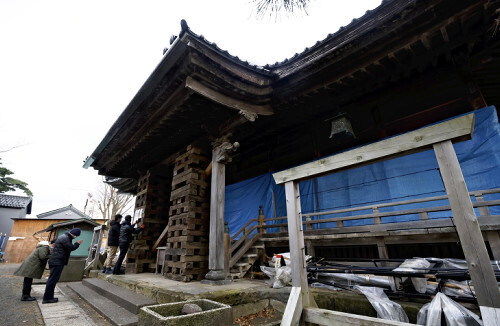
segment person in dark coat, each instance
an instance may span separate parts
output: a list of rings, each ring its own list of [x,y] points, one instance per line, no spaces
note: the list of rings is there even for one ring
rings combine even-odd
[[[110,229],[108,233],[107,248],[107,257],[102,270],[103,273],[110,274],[112,273],[112,267],[111,269],[112,262],[117,252],[119,245],[119,240],[121,225],[122,215],[117,214],[114,219],[110,223]]]
[[[142,224],[140,228],[134,228],[131,224],[131,215],[125,216],[125,220],[122,224],[120,230],[119,240],[119,244],[120,252],[119,257],[114,267],[113,272],[116,275],[121,273],[121,265],[128,250],[130,244],[132,240],[132,234],[137,234],[143,230],[144,226]]]
[[[53,303],[58,302],[58,298],[54,298],[54,289],[61,275],[63,269],[68,263],[71,251],[78,249],[83,240],[78,240],[73,245],[72,240],[81,235],[81,230],[79,228],[75,228],[70,231],[58,237],[55,243],[53,251],[48,261],[50,271],[50,275],[47,281],[45,292],[43,297],[42,304]]]
[[[31,296],[31,289],[32,283],[34,278],[39,279],[41,278],[50,255],[49,241],[40,241],[37,246],[35,250],[26,258],[18,269],[14,273],[14,275],[24,277],[22,294],[21,301],[33,301],[37,299]]]

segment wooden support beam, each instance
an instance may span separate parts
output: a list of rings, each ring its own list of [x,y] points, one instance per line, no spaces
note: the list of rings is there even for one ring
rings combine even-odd
[[[162,232],[154,244],[152,248],[152,251],[155,251],[159,245],[160,246],[167,238],[168,230],[169,229],[168,225],[167,225]]]
[[[334,326],[350,326],[348,325],[357,326],[365,325],[378,326],[407,326],[414,325],[409,323],[386,320],[378,318],[346,313],[316,308],[304,308],[304,318],[305,322],[321,325]]]
[[[433,144],[448,140],[458,141],[462,140],[471,139],[474,125],[474,114],[469,114],[464,116],[433,125],[371,144],[360,147],[349,151],[324,158],[283,171],[273,174],[273,176],[277,184],[282,184],[289,181],[298,180],[302,180],[328,173],[332,173],[337,170],[349,167],[350,168],[378,160],[387,159],[405,153],[405,155],[432,147]]]
[[[302,301],[302,292],[300,287],[293,286],[291,291],[283,316],[280,326],[292,326],[299,325],[301,316],[303,308]]]
[[[190,77],[187,77],[185,87],[218,103],[233,109],[252,112],[257,114],[266,115],[273,115],[273,108],[269,105],[256,105],[241,101],[223,94],[212,89],[197,81]]]
[[[294,302],[295,297],[290,296],[285,313],[294,307],[293,314],[289,324],[280,324],[283,325],[298,325],[302,311],[302,307],[316,307],[316,303],[310,294],[307,279],[307,269],[305,258],[305,249],[302,224],[300,200],[299,183],[294,181],[285,183],[285,191],[287,212],[289,239],[290,256],[291,262],[290,264],[292,273],[292,286],[299,289],[302,299],[300,304]],[[287,315],[283,320],[287,319],[291,316]],[[289,309],[289,304],[292,306]],[[300,305],[300,310],[298,311]]]
[[[484,325],[500,325],[500,292],[498,286],[475,213],[455,151],[451,141],[446,141],[434,144],[434,148],[442,177],[448,196],[456,227],[467,263],[471,279],[474,285],[477,298],[480,309],[483,316]]]
[[[384,237],[376,237],[376,241],[379,255],[380,260],[381,259],[389,259],[389,256],[387,248]]]
[[[443,39],[446,43],[449,43],[450,41],[446,27],[447,26],[442,26],[440,29],[441,34]]]

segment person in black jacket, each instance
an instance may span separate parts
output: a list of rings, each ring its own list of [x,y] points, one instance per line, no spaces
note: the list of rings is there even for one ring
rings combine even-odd
[[[103,267],[102,273],[111,274],[112,270],[111,265],[114,258],[118,249],[119,243],[119,239],[121,226],[120,224],[122,219],[122,215],[117,214],[114,219],[110,223],[110,229],[108,233],[107,250],[107,257]]]
[[[54,248],[48,262],[50,270],[50,274],[46,285],[45,292],[43,297],[42,304],[53,303],[58,302],[58,298],[54,298],[54,289],[61,275],[63,269],[68,263],[71,251],[78,249],[83,240],[76,241],[73,245],[72,240],[79,236],[81,232],[80,228],[75,228],[70,231],[58,237],[55,243]]]
[[[143,230],[144,226],[142,224],[140,228],[134,228],[131,224],[131,215],[125,216],[125,220],[122,224],[120,230],[119,240],[119,244],[120,252],[119,257],[115,265],[113,270],[113,274],[118,275],[116,274],[121,274],[121,265],[128,250],[130,244],[132,240],[132,234],[137,234]]]

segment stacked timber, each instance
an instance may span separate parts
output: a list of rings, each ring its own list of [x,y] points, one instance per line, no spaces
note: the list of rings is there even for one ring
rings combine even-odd
[[[158,237],[167,224],[168,220],[170,186],[171,184],[170,179],[166,180],[155,173],[148,171],[138,182],[138,192],[136,197],[135,212],[134,217],[140,217],[139,224],[145,224],[144,230],[138,235],[136,240],[133,240],[127,253],[126,273],[154,272],[156,265],[156,256],[150,250],[153,243]]]
[[[172,183],[172,190],[170,198],[170,214],[167,235],[167,242],[165,251],[164,274],[167,278],[180,281],[202,280],[208,271],[208,243],[209,221],[209,207],[208,184],[205,174],[205,169],[209,162],[209,158],[198,148],[189,145],[185,152],[180,154],[175,161]]]

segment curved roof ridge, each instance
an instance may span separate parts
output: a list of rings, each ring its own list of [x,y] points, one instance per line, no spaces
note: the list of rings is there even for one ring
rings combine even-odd
[[[187,24],[186,20],[182,19],[180,23],[181,25],[181,31],[179,34],[179,39],[186,33],[202,42],[206,45],[211,48],[217,52],[226,56],[226,57],[236,61],[242,65],[250,68],[258,70],[262,72],[268,72],[268,69],[261,65],[253,64],[246,60],[243,60],[237,56],[233,55],[227,50],[220,48],[215,42],[211,42],[205,38],[202,34],[197,34],[192,31]]]
[[[391,14],[386,16],[390,18],[393,14],[398,12],[419,0],[383,0],[376,8],[367,10],[362,16],[352,19],[350,23],[339,28],[336,32],[330,33],[323,39],[318,41],[310,47],[306,47],[302,52],[296,53],[290,57],[286,58],[280,62],[278,61],[272,64],[261,65],[253,64],[236,56],[231,54],[226,50],[219,47],[215,42],[211,42],[205,38],[202,34],[197,34],[190,29],[185,19],[180,21],[181,30],[178,36],[180,39],[187,33],[215,51],[237,62],[242,65],[262,72],[273,73],[273,69],[278,69],[286,65],[299,60],[319,49],[330,42],[341,37],[343,34],[355,34],[346,41],[349,42],[370,31],[374,28],[379,25],[380,20],[374,21],[365,29],[356,31],[355,28],[360,28],[370,22],[370,17],[380,13],[387,6],[400,1],[401,5],[391,9]]]
[[[390,4],[400,1],[403,4],[394,10],[399,11],[404,8],[405,8],[410,4],[414,4],[417,0],[408,0],[404,1],[396,0],[382,0],[380,4],[376,8],[367,10],[361,17],[353,18],[349,24],[342,26],[335,32],[328,34],[324,39],[316,41],[316,43],[310,47],[306,47],[301,53],[295,53],[291,58],[287,58],[280,62],[276,62],[273,64],[265,65],[264,67],[271,70],[274,68],[280,68],[284,66],[300,59],[320,48],[329,42],[341,37],[342,35],[351,33],[356,34],[347,42],[349,42],[366,33],[379,24],[373,24],[372,27],[364,31],[360,31],[356,32],[354,29],[363,25],[370,21],[370,16],[374,16]]]

